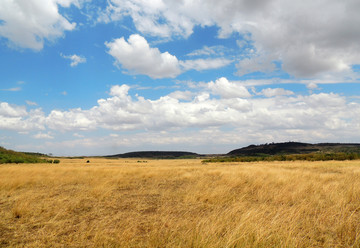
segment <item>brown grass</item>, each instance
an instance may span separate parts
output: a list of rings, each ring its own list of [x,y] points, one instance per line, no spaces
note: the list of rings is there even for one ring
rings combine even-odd
[[[360,247],[360,161],[330,162],[277,162],[253,163],[201,164],[201,160],[150,160],[146,163],[139,163],[135,160],[117,160],[91,159],[88,165],[85,160],[78,159],[66,160],[62,159],[60,164],[18,165],[0,165],[0,247]]]

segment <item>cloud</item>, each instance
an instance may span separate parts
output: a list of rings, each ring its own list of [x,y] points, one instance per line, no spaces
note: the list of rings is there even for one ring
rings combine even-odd
[[[321,76],[331,76],[334,72],[341,75],[349,73],[352,69],[351,65],[360,64],[360,29],[358,29],[360,5],[357,0],[341,1],[331,0],[326,2],[321,0],[309,0],[290,2],[286,0],[254,1],[243,0],[211,1],[204,0],[194,1],[182,1],[166,0],[152,1],[120,0],[110,0],[105,15],[108,21],[117,21],[126,16],[131,17],[137,30],[142,34],[170,38],[187,38],[192,33],[195,26],[219,26],[219,37],[225,38],[235,32],[243,36],[252,53],[246,50],[243,51],[247,57],[238,63],[238,74],[242,75],[256,71],[270,72],[275,68],[271,61],[278,61],[286,72],[298,78],[313,78]],[[207,52],[203,50],[193,54]],[[243,50],[244,42],[240,42]],[[208,49],[207,54],[212,52]]]
[[[78,3],[78,1],[51,0],[43,1],[35,0],[19,1],[21,0],[9,1],[5,0],[0,2],[0,20],[3,20],[0,24],[0,36],[7,38],[11,46],[23,48],[28,48],[37,51],[42,50],[45,40],[52,41],[63,36],[65,31],[69,31],[74,30],[76,23],[71,23],[63,16],[59,12],[58,5],[65,8],[69,7],[71,3]]]
[[[145,38],[137,34],[129,36],[128,42],[123,37],[110,42],[106,42],[105,45],[109,48],[108,53],[115,58],[115,64],[120,65],[132,73],[137,74],[143,74],[156,79],[161,78],[173,78],[188,70],[192,70],[193,69],[198,71],[221,68],[228,65],[233,61],[222,58],[214,58],[202,59],[179,61],[176,56],[172,55],[167,52],[162,53],[156,48],[151,48]]]
[[[242,85],[248,87],[260,86],[278,84],[301,84],[306,85],[307,89],[310,84],[312,88],[315,84],[317,86],[323,84],[328,84],[326,85],[332,84],[353,83],[360,83],[359,79],[352,80],[354,79],[350,78],[343,79],[339,77],[335,78],[320,78],[322,77],[315,79],[295,79],[297,78],[287,79],[276,78],[266,79],[252,79],[240,80],[232,81],[232,82],[241,84]],[[196,87],[197,83],[192,82],[188,82],[188,87],[192,87],[192,88]]]
[[[163,97],[153,101],[144,99],[131,99],[122,102],[117,95],[103,100],[98,108],[92,108],[86,115],[92,115],[99,111],[103,112],[101,118],[97,118],[97,125],[106,129],[118,131],[116,135],[112,134],[102,137],[71,140],[61,143],[55,143],[47,147],[53,146],[66,148],[73,147],[70,152],[74,149],[85,149],[87,153],[108,154],[111,149],[118,151],[141,149],[166,149],[170,146],[174,149],[182,149],[207,153],[216,152],[227,152],[232,149],[253,143],[258,143],[294,140],[308,142],[334,141],[339,142],[355,142],[360,136],[353,133],[360,128],[358,124],[360,111],[360,105],[355,103],[346,103],[345,99],[339,95],[322,93],[305,96],[295,96],[279,98],[266,98],[242,99],[238,98],[226,99],[216,99],[202,92],[189,101],[180,102],[168,97]],[[122,112],[118,113],[112,112],[122,106]],[[350,113],[357,113],[351,120],[348,117]],[[129,129],[138,131],[134,132],[124,132]],[[105,108],[111,111],[105,113]],[[64,125],[69,122],[64,120]],[[135,116],[139,118],[130,118]]]
[[[63,58],[71,60],[70,66],[73,67],[74,67],[81,63],[85,63],[86,62],[86,58],[85,57],[74,54],[72,55],[65,55],[61,54],[61,58],[62,56]]]
[[[22,106],[12,105],[6,102],[0,102],[0,129],[7,130],[11,130],[19,132],[25,132],[31,130],[41,130],[45,129],[44,123],[45,119],[44,113],[39,109],[35,109],[28,111]]]
[[[48,116],[46,117],[45,122],[48,128],[55,130],[69,131],[72,130],[93,130],[97,128],[96,123],[89,111],[84,111],[79,108],[77,109],[73,109],[66,111],[52,110]]]
[[[221,58],[217,58],[213,59],[202,59],[190,60],[180,61],[180,64],[185,71],[193,69],[199,71],[213,69],[217,69],[229,65],[232,61],[227,59]]]
[[[28,110],[23,106],[12,105],[5,102],[0,103],[0,129],[22,132],[38,131],[38,138],[49,136],[54,137],[55,132],[70,132],[74,134],[76,140],[69,140],[63,143],[53,142],[46,148],[63,146],[63,150],[73,144],[78,147],[89,147],[98,153],[102,149],[114,147],[132,148],[147,147],[167,148],[170,143],[174,147],[184,148],[189,147],[208,147],[212,144],[216,147],[230,147],[257,142],[264,142],[297,140],[307,142],[356,142],[360,137],[360,104],[339,94],[327,93],[300,95],[282,88],[267,88],[257,94],[251,95],[246,87],[240,82],[230,81],[225,77],[206,83],[198,83],[193,92],[177,90],[154,99],[149,99],[137,95],[133,97],[129,94],[130,86],[126,85],[115,85],[110,88],[108,98],[99,99],[95,105],[88,109],[77,108],[65,110],[53,110],[47,115],[40,109]],[[104,137],[88,138],[96,129],[115,134]],[[86,132],[87,138],[75,133],[80,131]]]
[[[35,135],[33,135],[33,138],[38,139],[54,139],[54,137],[49,133],[42,133],[40,132]]]
[[[124,84],[125,85],[115,85],[111,87],[110,94],[112,96],[118,96],[124,98],[129,98],[128,96],[128,92],[130,89],[130,87],[129,86]]]
[[[221,45],[217,46],[205,46],[201,49],[195,50],[192,52],[187,54],[187,56],[211,56],[213,55],[222,56],[224,55],[227,48]]]
[[[63,111],[53,110],[46,119],[47,126],[52,129],[68,131],[71,130],[93,130],[97,128],[101,128],[120,131],[145,129],[152,130],[171,130],[175,128],[211,126],[220,126],[230,122],[238,115],[237,111],[247,110],[249,107],[249,102],[238,97],[249,97],[250,95],[243,86],[236,85],[223,78],[218,80],[215,83],[211,82],[203,89],[209,90],[214,94],[219,95],[225,99],[221,100],[212,99],[210,95],[205,90],[192,98],[189,92],[176,92],[155,100],[151,100],[138,96],[135,100],[128,94],[129,86],[125,85],[116,85],[111,87],[109,98],[98,100],[98,105],[88,110],[74,109],[67,111]],[[234,117],[228,118],[234,113]]]
[[[132,18],[137,30],[142,33],[165,38],[170,37],[175,34],[188,37],[191,33],[194,25],[192,20],[185,15],[182,15],[184,9],[175,1],[164,2],[162,1],[136,1],[114,0],[110,0],[105,11],[98,19],[101,22],[120,21],[123,17],[130,16]],[[167,21],[165,22],[161,22],[160,18]]]
[[[47,127],[56,130],[93,130],[99,128],[119,131],[134,130],[158,130],[167,131],[186,128],[220,127],[225,126],[249,130],[254,133],[264,130],[291,130],[295,129],[308,130],[315,130],[322,129],[322,133],[335,129],[339,131],[342,128],[356,130],[358,117],[353,113],[359,113],[360,107],[357,103],[347,103],[344,97],[334,94],[312,94],[307,96],[297,95],[284,89],[265,89],[260,94],[266,96],[265,98],[258,97],[253,98],[244,86],[229,81],[225,78],[221,78],[215,81],[203,84],[198,93],[190,95],[186,92],[177,92],[152,100],[139,96],[134,99],[128,94],[129,86],[125,85],[111,87],[109,98],[98,100],[98,104],[89,110],[73,109],[66,111],[57,111],[53,110],[47,118]],[[271,97],[281,94],[281,98]],[[349,119],[349,115],[354,117]]]
[[[26,104],[30,106],[37,106],[37,103],[35,102],[31,102],[33,101],[26,100]]]
[[[79,133],[74,133],[73,136],[76,137],[80,138],[84,138],[84,135],[78,134]]]
[[[177,58],[167,52],[162,53],[156,48],[151,48],[145,39],[141,35],[133,34],[129,38],[127,42],[123,37],[115,40],[111,42],[106,42],[105,44],[109,49],[108,53],[115,58],[117,64],[128,70],[133,73],[144,74],[149,76],[153,78],[163,78],[168,77],[173,78],[180,74],[181,72]]]
[[[229,82],[226,78],[222,77],[214,82],[207,83],[207,87],[211,90],[213,94],[218,95],[219,95],[223,98],[246,98],[251,97],[251,95],[245,87],[239,84],[233,83],[234,82]]]
[[[293,91],[287,90],[280,88],[265,88],[267,89],[263,89],[259,94],[259,95],[263,95],[267,97],[281,96],[294,95],[295,93]]]
[[[238,70],[236,74],[240,76],[251,73],[256,72],[262,72],[269,73],[275,70],[276,68],[275,64],[267,57],[263,56],[259,57],[256,57],[246,58],[240,61],[236,66]]]
[[[311,83],[306,84],[306,86],[309,90],[313,90],[318,89],[318,85],[316,83],[312,82],[309,82]]]
[[[5,117],[19,117],[27,115],[27,112],[25,107],[18,106],[14,105],[10,105],[9,103],[5,102],[1,102],[0,105],[0,116]]]
[[[188,101],[192,99],[192,97],[193,93],[190,91],[177,91],[170,93],[168,96],[175,99],[180,100],[186,100]]]
[[[12,91],[13,92],[20,91],[23,89],[20,87],[15,87],[13,88],[5,89],[1,89],[1,91]]]

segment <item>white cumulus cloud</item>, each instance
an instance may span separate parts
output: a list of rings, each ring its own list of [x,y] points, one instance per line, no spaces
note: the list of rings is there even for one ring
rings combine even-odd
[[[246,88],[238,83],[230,82],[224,77],[218,79],[214,82],[207,83],[207,87],[211,90],[213,94],[218,95],[219,95],[224,98],[246,98],[251,97],[251,95]]]
[[[156,48],[151,48],[145,38],[139,35],[135,34],[129,37],[128,42],[123,38],[116,39],[111,42],[104,43],[109,48],[108,53],[115,58],[117,64],[121,65],[124,68],[134,73],[143,74],[147,75],[153,78],[175,77],[181,73],[178,59],[174,56],[166,52],[162,53]]]
[[[74,130],[92,130],[96,129],[96,124],[91,115],[88,111],[84,111],[79,108],[73,109],[66,111],[52,110],[46,118],[46,123],[49,128],[56,130],[61,130],[65,131]]]
[[[10,103],[5,102],[1,102],[0,105],[0,115],[3,117],[17,117],[26,116],[27,114],[26,108],[24,107],[13,105],[8,104]]]
[[[359,105],[355,103],[349,104],[339,95],[322,93],[305,96],[292,94],[293,92],[282,89],[266,89],[261,92],[266,98],[253,98],[244,86],[229,81],[225,78],[221,78],[213,82],[202,85],[201,91],[195,94],[177,91],[171,94],[152,100],[141,97],[133,98],[127,93],[130,87],[126,85],[116,85],[111,88],[109,98],[98,100],[98,104],[89,110],[73,109],[66,111],[52,111],[46,119],[48,127],[55,130],[91,130],[99,128],[122,131],[131,130],[171,130],[181,128],[194,128],[230,126],[237,128],[245,128],[250,132],[256,133],[262,130],[291,130],[295,129],[308,130],[321,130],[322,134],[328,130],[347,128],[356,129],[358,117],[348,118],[349,115],[360,111]],[[271,97],[282,94],[281,98]]]
[[[143,74],[153,78],[173,78],[186,71],[194,69],[198,71],[221,68],[228,65],[233,61],[223,58],[213,58],[179,61],[176,56],[169,54],[171,53],[165,52],[161,53],[158,48],[152,48],[150,46],[145,38],[137,34],[132,34],[127,41],[123,37],[110,42],[105,42],[106,46],[109,48],[108,53],[115,58],[115,64],[120,65],[132,73],[137,74]]]
[[[76,27],[76,23],[70,23],[65,17],[60,14],[58,5],[65,7],[69,7],[71,3],[78,3],[78,1],[65,0],[29,0],[25,1],[17,0],[2,0],[0,3],[0,20],[2,21],[0,24],[0,35],[8,39],[10,45],[14,46],[14,47],[27,48],[37,51],[42,50],[45,40],[52,41],[63,36],[65,31],[71,31]]]
[[[25,132],[31,130],[41,130],[45,129],[45,117],[43,112],[39,109],[34,109],[27,112],[26,107],[22,106],[12,105],[6,102],[0,102],[0,129],[8,130],[12,130],[20,132]]]

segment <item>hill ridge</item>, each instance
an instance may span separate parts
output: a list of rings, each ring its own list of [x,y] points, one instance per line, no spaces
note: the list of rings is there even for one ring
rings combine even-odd
[[[199,156],[199,154],[191,152],[183,151],[136,151],[134,152],[129,152],[121,154],[110,155],[104,157],[115,158],[164,158],[173,158],[190,157],[190,156],[194,157]]]
[[[360,143],[319,143],[315,144],[298,142],[293,142],[289,142],[275,143],[269,143],[258,145],[249,145],[249,146],[233,150],[225,155],[238,156],[252,156],[262,154],[270,155],[287,154],[303,154],[315,152],[355,152],[360,153]]]

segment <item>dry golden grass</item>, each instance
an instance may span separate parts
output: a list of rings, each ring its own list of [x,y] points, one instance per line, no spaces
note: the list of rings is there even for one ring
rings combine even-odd
[[[139,163],[135,160],[120,160],[90,159],[90,163],[86,165],[86,160],[62,159],[60,164],[16,165],[0,165],[0,247],[360,247],[360,161],[330,162],[278,162],[254,163],[202,164],[200,160],[150,160],[146,163]]]

